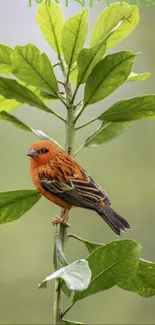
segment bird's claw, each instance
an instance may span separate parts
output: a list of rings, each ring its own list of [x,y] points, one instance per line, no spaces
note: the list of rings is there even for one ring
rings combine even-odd
[[[52,221],[52,223],[53,225],[62,224],[67,227],[70,227],[70,224],[64,220],[62,219],[64,218],[58,217],[56,218]]]

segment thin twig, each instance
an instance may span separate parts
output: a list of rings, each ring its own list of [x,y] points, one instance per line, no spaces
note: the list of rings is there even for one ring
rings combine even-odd
[[[69,305],[67,309],[63,312],[62,316],[63,318],[65,314],[72,308],[75,303],[74,301],[73,303]]]
[[[66,123],[66,120],[64,118],[54,111],[51,110],[51,112],[49,112],[61,120]]]
[[[58,97],[63,104],[67,107],[67,103],[66,102],[62,97],[60,94],[57,94]]]
[[[80,100],[75,106],[76,109],[79,105],[81,105],[82,102],[83,104],[83,98],[81,99]]]
[[[77,156],[78,153],[79,155],[79,153],[83,148],[85,145],[85,143],[83,143],[77,150],[73,155],[73,157]]]
[[[55,66],[60,66],[60,63],[58,62],[52,66],[54,67],[53,68],[57,67]]]
[[[83,105],[78,111],[76,115],[74,120],[74,124],[75,124],[83,112],[86,107],[86,104],[83,104]]]
[[[99,120],[98,119],[98,117],[96,117],[94,118],[89,120],[83,124],[82,124],[75,129],[76,131],[84,127],[89,125],[95,121]]]
[[[64,82],[63,82],[59,80],[57,80],[58,83],[64,86],[65,86]]]

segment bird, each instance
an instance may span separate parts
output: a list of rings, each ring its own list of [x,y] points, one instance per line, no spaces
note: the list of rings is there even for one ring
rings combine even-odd
[[[27,154],[30,158],[30,171],[33,183],[39,192],[49,200],[65,210],[63,217],[58,217],[53,220],[53,225],[59,224],[63,224],[68,227],[70,226],[67,221],[69,212],[72,207],[79,207],[95,211],[101,216],[112,229],[116,235],[120,236],[121,232],[125,232],[131,228],[130,224],[114,210],[106,193],[90,175],[69,155],[61,150],[49,140],[40,140],[32,144]]]

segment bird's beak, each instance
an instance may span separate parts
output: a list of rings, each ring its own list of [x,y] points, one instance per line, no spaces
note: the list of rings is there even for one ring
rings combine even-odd
[[[27,156],[29,156],[33,158],[37,158],[38,156],[38,155],[37,151],[32,148],[32,149],[29,150],[27,154]]]

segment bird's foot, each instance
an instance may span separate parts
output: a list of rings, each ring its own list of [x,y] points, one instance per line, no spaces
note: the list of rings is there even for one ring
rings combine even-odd
[[[60,217],[56,217],[58,218],[55,218],[52,222],[53,225],[60,224],[62,224],[66,226],[66,227],[70,227],[70,224],[62,218]]]

